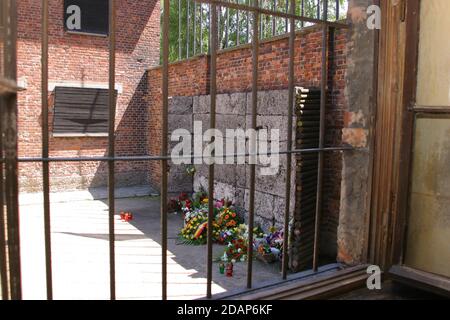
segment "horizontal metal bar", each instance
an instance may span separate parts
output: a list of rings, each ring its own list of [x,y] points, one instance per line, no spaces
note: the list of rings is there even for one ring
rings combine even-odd
[[[34,157],[28,157],[18,158],[18,162],[22,163],[43,162],[93,162],[116,161],[118,162],[123,161],[135,161],[133,162],[143,161],[178,160],[218,158],[220,156],[211,156],[205,157],[201,155],[181,156],[153,156],[149,155],[147,156],[131,156],[101,157],[79,157],[75,158],[67,157],[52,157],[48,158]],[[302,154],[326,152],[362,150],[361,148],[345,147],[330,147],[328,148],[295,149],[293,150],[282,151],[274,153],[269,152],[265,153],[253,153],[231,154],[225,154],[221,156],[221,158],[259,156],[283,155],[290,154]],[[0,159],[0,163],[4,163],[4,159]]]
[[[217,5],[222,7],[236,9],[245,11],[256,12],[262,14],[285,18],[293,18],[296,20],[322,25],[326,25],[330,27],[341,28],[347,28],[351,27],[347,24],[337,22],[323,21],[325,20],[311,18],[297,15],[279,11],[275,11],[268,9],[261,8],[253,6],[218,0],[193,0],[200,3],[209,3],[209,4],[213,3]]]

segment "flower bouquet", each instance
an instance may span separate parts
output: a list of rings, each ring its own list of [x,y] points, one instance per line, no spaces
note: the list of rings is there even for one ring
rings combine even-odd
[[[254,247],[257,252],[257,259],[266,263],[272,263],[276,261],[281,260],[282,255],[283,243],[284,239],[283,238],[283,232],[273,227],[270,230],[270,234],[265,236],[264,238],[257,239],[254,243]]]
[[[277,255],[276,255],[272,252],[272,248],[266,243],[260,243],[257,249],[257,259],[264,262],[268,264],[271,263],[275,262],[277,259]]]
[[[231,262],[231,261],[242,262],[246,261],[247,257],[247,245],[245,240],[241,238],[240,239],[236,239],[231,241],[227,246],[225,250],[224,254],[222,258],[222,261]]]
[[[229,229],[238,226],[239,222],[239,218],[237,214],[233,208],[227,207],[220,207],[222,208],[218,208],[219,212],[217,216],[217,223],[224,229]]]

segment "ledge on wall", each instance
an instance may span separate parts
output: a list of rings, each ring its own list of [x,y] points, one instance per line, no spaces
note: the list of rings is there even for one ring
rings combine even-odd
[[[80,138],[89,137],[102,138],[106,138],[108,137],[108,133],[86,133],[82,134],[74,133],[76,134],[66,133],[53,133],[52,136],[54,138]]]

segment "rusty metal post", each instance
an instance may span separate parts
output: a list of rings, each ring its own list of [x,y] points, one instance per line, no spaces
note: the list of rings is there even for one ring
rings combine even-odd
[[[226,8],[225,19],[225,48],[227,48],[229,44],[229,27],[230,19],[229,10],[230,10],[227,6]]]
[[[239,19],[240,17],[239,13],[239,9],[236,9],[236,41],[236,46],[239,46],[240,44],[240,23]],[[239,0],[235,1],[239,4]]]
[[[182,56],[182,48],[181,31],[181,26],[182,22],[181,15],[181,0],[178,0],[178,60],[181,60]]]
[[[187,7],[186,14],[187,12],[186,23],[186,58],[187,60],[190,56],[189,52],[190,50],[190,42],[189,44],[190,38],[190,0],[187,0]]]
[[[115,154],[115,123],[116,105],[115,82],[116,41],[116,0],[109,0],[109,119],[108,142],[108,155],[110,158],[114,158]],[[115,164],[114,160],[110,160],[108,163],[108,193],[109,215],[109,246],[110,268],[110,296],[111,300],[116,300],[115,253],[115,227],[114,223],[115,211]]]
[[[193,53],[194,57],[196,55],[197,43],[197,37],[196,22],[197,6],[197,2],[194,2],[193,15]]]
[[[203,52],[203,3],[200,3],[200,22],[199,20],[200,28],[199,32],[200,36],[200,54],[204,53]]]
[[[168,117],[169,95],[169,72],[168,68],[169,62],[169,29],[170,9],[170,5],[169,1],[164,1],[163,26],[163,39],[162,56],[163,60],[162,79],[162,130],[162,141],[161,156],[166,158],[168,151]],[[164,158],[161,162],[161,230],[162,264],[162,299],[167,301],[167,235],[168,223],[167,219],[168,189],[168,160]]]
[[[5,229],[6,225],[5,222],[4,199],[4,182],[3,167],[4,165],[2,161],[0,164],[0,279],[2,291],[2,300],[7,300],[8,298],[9,287],[8,284],[6,255],[6,238]],[[0,120],[0,159],[3,159],[3,129],[2,120]],[[3,98],[0,96],[0,113],[2,116],[5,112]]]
[[[273,15],[272,18],[272,35],[273,37],[276,33],[276,16]],[[272,6],[272,10],[275,12],[277,8],[277,0],[273,0]]]
[[[325,142],[325,118],[326,114],[328,71],[327,56],[328,58],[328,34],[329,28],[327,24],[322,24],[322,54],[321,77],[320,120],[319,148],[323,150]],[[314,244],[313,263],[313,270],[317,272],[319,265],[319,255],[320,233],[320,228],[322,211],[323,189],[324,154],[324,151],[319,152],[318,163],[317,192],[317,197],[315,219]],[[328,16],[328,5],[327,1],[324,1],[323,19],[326,21]]]
[[[250,25],[249,21],[250,23],[250,17],[249,12],[251,11],[247,10],[246,11],[246,43],[250,42],[249,41],[249,36],[250,32],[249,31]],[[250,1],[252,0],[246,0],[246,3],[250,4]]]
[[[253,13],[253,24],[252,47],[252,100],[251,123],[251,128],[256,131],[257,123],[257,109],[258,87],[258,75],[259,53],[259,13],[255,10]],[[247,288],[252,288],[253,257],[253,232],[254,226],[255,204],[255,188],[256,164],[250,164],[250,171],[249,212],[248,235],[248,255]],[[258,0],[254,0],[254,6],[258,8]],[[256,150],[249,150],[249,153],[252,153]]]
[[[295,43],[295,19],[290,17],[289,53],[289,74],[288,95],[289,93],[288,102],[288,126],[287,149],[291,151],[293,143],[292,141],[293,137],[293,117],[294,95],[295,76],[294,71]],[[283,246],[282,269],[282,277],[285,281],[287,277],[288,263],[289,258],[288,251],[289,227],[291,191],[291,182],[292,160],[292,154],[287,154],[286,175],[285,207],[284,226],[284,239]],[[290,12],[295,15],[295,0],[290,0]]]
[[[301,0],[301,16],[304,16],[305,10],[305,5],[304,1],[306,0]],[[301,26],[303,29],[304,25],[304,21],[301,21]]]
[[[4,167],[4,163],[0,161],[0,278],[1,286],[2,300],[8,300],[9,296],[9,288],[7,272],[7,263],[6,259],[7,255],[6,248],[6,225],[4,205],[5,204],[4,175],[3,169]],[[0,159],[3,159],[3,121],[0,117]],[[6,14],[5,1],[0,2],[0,18],[2,22],[6,20],[7,15]],[[0,114],[3,118],[5,111],[3,97],[0,96]],[[6,36],[5,27],[0,30],[0,40],[2,44]],[[0,65],[3,65],[3,61],[0,61]]]
[[[217,23],[218,18],[217,15],[217,8],[215,4],[212,4],[211,8],[212,12],[211,23],[211,37],[210,60],[210,96],[211,100],[210,105],[210,129],[215,129],[216,125],[216,97],[217,85],[216,81],[217,53],[217,40],[218,36]],[[209,173],[208,182],[209,186],[208,195],[209,202],[208,203],[208,217],[207,240],[207,298],[212,298],[212,275],[213,245],[213,230],[214,208],[214,190],[215,168],[214,164],[209,165],[209,166]]]
[[[49,157],[49,134],[48,111],[48,38],[48,15],[49,13],[48,0],[42,0],[42,24],[41,65],[41,83],[42,115],[42,157],[44,158]],[[53,300],[52,269],[51,230],[50,199],[49,162],[43,162],[43,189],[44,211],[44,228],[45,250],[46,272],[47,300]]]
[[[5,201],[7,209],[7,224],[8,252],[10,291],[10,297],[14,300],[22,300],[22,294],[21,272],[20,249],[20,230],[19,219],[18,196],[18,171],[17,120],[17,93],[12,93],[4,97],[4,105],[5,111],[2,117],[4,132],[5,172]],[[17,9],[15,0],[4,0],[5,12],[8,18],[5,22],[4,63],[4,74],[7,79],[16,82],[17,78]]]
[[[336,0],[336,21],[339,21],[340,11],[340,4],[339,0]]]

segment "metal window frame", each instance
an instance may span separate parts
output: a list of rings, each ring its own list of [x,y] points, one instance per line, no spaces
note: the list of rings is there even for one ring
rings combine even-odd
[[[0,206],[3,210],[3,199],[6,205],[9,244],[8,250],[9,274],[2,265],[0,269],[2,284],[6,276],[9,280],[9,293],[3,298],[21,299],[20,251],[18,209],[18,163],[42,163],[43,170],[44,223],[47,299],[53,299],[52,259],[51,246],[50,177],[49,166],[50,162],[108,162],[108,176],[110,287],[110,300],[116,299],[115,255],[115,230],[114,225],[115,203],[114,191],[115,163],[122,161],[161,161],[161,209],[162,299],[167,300],[167,242],[168,162],[171,158],[168,154],[169,59],[169,1],[164,1],[162,31],[163,38],[162,49],[162,142],[160,155],[122,156],[115,156],[115,111],[116,23],[117,0],[109,0],[109,110],[108,155],[104,157],[49,157],[48,91],[48,45],[49,11],[48,0],[42,0],[42,92],[42,156],[33,158],[19,158],[17,152],[17,98],[16,73],[17,13],[15,0],[6,0],[1,3],[8,9],[3,11],[10,18],[5,28],[5,63],[8,67],[5,71],[6,80],[11,82],[10,92],[1,95],[1,113],[6,115],[0,127],[3,139],[0,139],[0,148],[5,154],[0,153],[0,174],[2,193]],[[328,9],[324,4],[323,20],[309,18],[296,15],[295,0],[290,0],[289,12],[273,11],[259,7],[259,0],[253,0],[253,4],[245,5],[238,2],[213,0],[193,0],[197,3],[210,5],[210,82],[211,109],[210,128],[215,128],[216,124],[217,67],[218,37],[217,10],[221,7],[244,11],[253,15],[252,53],[252,99],[251,126],[256,129],[258,101],[258,63],[260,39],[258,20],[262,14],[289,20],[290,25],[289,36],[289,96],[286,107],[288,108],[288,145],[286,150],[276,153],[287,157],[287,172],[291,172],[292,154],[319,153],[319,169],[317,187],[317,203],[314,248],[314,272],[318,269],[321,206],[324,163],[323,159],[326,152],[340,152],[354,149],[350,147],[324,147],[325,132],[326,92],[328,79],[327,68],[329,28],[349,28],[346,24],[326,21]],[[320,114],[320,141],[319,148],[309,149],[293,149],[292,144],[295,82],[294,65],[296,30],[295,25],[297,21],[318,23],[323,26],[321,95]],[[212,298],[212,234],[213,204],[210,200],[208,211],[207,258],[207,279],[206,298]],[[253,230],[255,210],[255,165],[250,165],[250,171],[249,244],[253,239]],[[289,239],[289,223],[291,183],[291,175],[287,173],[286,186],[286,201],[284,217],[284,225],[285,239]],[[252,289],[253,253],[253,246],[248,245],[247,287]],[[284,241],[282,264],[282,280],[287,279],[288,263],[288,241]],[[213,163],[209,168],[209,194],[214,194],[214,179],[215,167]],[[0,231],[0,249],[5,248],[5,238]],[[5,221],[0,220],[0,228],[4,227]],[[251,152],[245,156],[259,155]],[[243,155],[225,155],[237,157]]]

